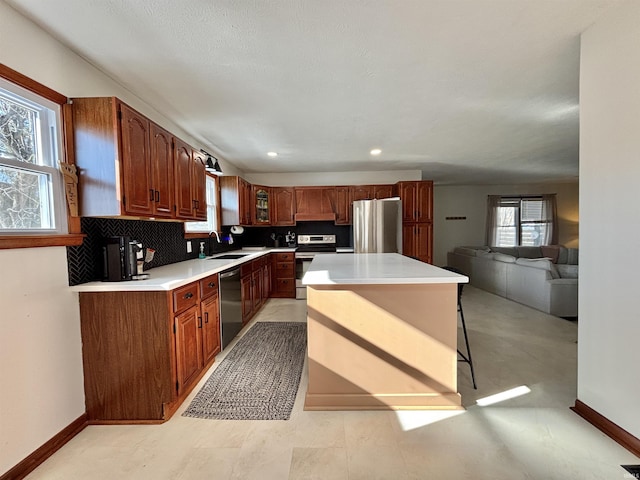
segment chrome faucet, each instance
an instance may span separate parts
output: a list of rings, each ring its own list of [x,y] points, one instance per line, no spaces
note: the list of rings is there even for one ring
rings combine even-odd
[[[214,254],[213,249],[211,243],[212,234],[213,236],[215,233],[216,238],[218,243],[221,243],[220,238],[217,232],[218,231],[213,231],[209,233],[208,238],[208,253],[210,256]]]

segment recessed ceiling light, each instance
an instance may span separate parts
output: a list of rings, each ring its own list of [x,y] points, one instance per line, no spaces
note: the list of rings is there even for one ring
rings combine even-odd
[[[370,150],[370,154],[374,156],[380,155],[382,151],[378,148],[377,148]]]
[[[274,157],[278,156],[278,153],[273,151],[271,151],[266,154],[270,157]]]

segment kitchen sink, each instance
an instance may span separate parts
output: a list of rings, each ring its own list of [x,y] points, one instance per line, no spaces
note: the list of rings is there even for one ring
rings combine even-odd
[[[210,259],[215,260],[239,259],[245,257],[243,256],[250,255],[247,253],[243,253],[245,254],[226,254],[210,258]]]

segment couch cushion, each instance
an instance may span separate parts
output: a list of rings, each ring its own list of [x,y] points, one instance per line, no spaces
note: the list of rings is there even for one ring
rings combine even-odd
[[[578,278],[579,269],[578,265],[560,264],[556,264],[556,268],[561,278]]]
[[[454,249],[454,253],[463,255],[472,256],[476,256],[476,250],[472,249],[468,247],[455,247]]]
[[[546,257],[551,259],[552,263],[558,263],[558,260],[560,252],[560,246],[556,245],[550,245],[548,246],[541,246],[540,249],[542,254],[541,257]]]
[[[523,258],[539,258],[543,257],[541,249],[539,246],[517,246],[518,253],[518,257]]]
[[[518,252],[517,247],[491,247],[491,251],[494,252],[512,256],[514,257],[518,257]]]
[[[561,277],[560,276],[555,265],[551,261],[551,259],[547,258],[527,259],[529,258],[518,258],[515,263],[519,265],[545,270],[549,271],[553,280]]]
[[[579,250],[576,248],[568,248],[567,251],[567,262],[565,263],[572,265],[577,265],[578,263],[578,256]]]
[[[500,253],[493,253],[493,260],[508,263],[515,263],[516,259],[517,258],[513,256]]]
[[[567,262],[568,254],[568,250],[567,248],[563,246],[559,246],[559,251],[558,258],[556,263],[561,264],[566,264]]]

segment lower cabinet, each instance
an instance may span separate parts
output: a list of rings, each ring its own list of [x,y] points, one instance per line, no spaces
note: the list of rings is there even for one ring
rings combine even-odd
[[[242,317],[243,325],[246,325],[250,320],[259,310],[268,298],[270,290],[270,271],[269,256],[265,255],[251,262],[247,262],[241,266],[241,285]]]
[[[271,254],[272,258],[272,291],[271,296],[281,298],[295,298],[296,293],[295,270],[295,257],[293,252],[284,252],[280,253],[275,253]]]
[[[431,223],[417,223],[413,224],[403,224],[403,255],[412,257],[427,263],[432,263],[432,242],[433,232]]]
[[[96,424],[135,423],[160,423],[169,419],[213,362],[220,349],[220,327],[218,285],[217,274],[187,285],[173,291],[133,292],[83,292],[79,294],[80,305],[86,409],[89,422]]]

